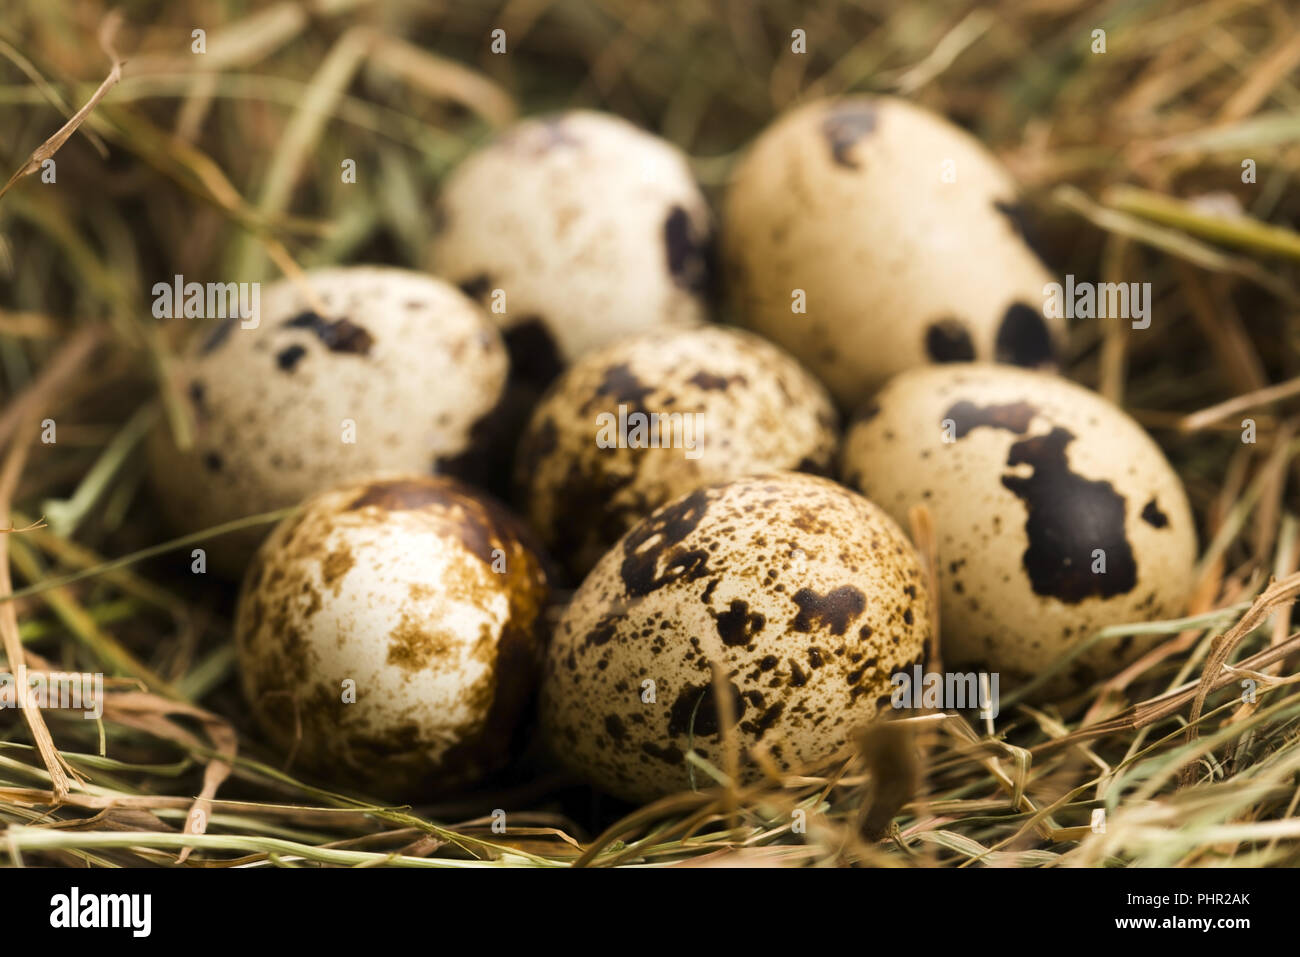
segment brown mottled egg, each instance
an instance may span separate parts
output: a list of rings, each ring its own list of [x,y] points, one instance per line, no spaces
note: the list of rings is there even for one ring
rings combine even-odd
[[[689,786],[688,749],[723,769],[723,735],[712,681],[715,662],[725,676],[741,754],[759,746],[783,769],[829,757],[848,741],[851,730],[890,708],[891,675],[923,660],[931,613],[918,559],[899,527],[869,501],[827,479],[785,471],[703,488],[676,499],[639,523],[597,564],[571,600],[548,648],[541,702],[543,733],[560,759],[604,790],[628,799],[645,800]],[[758,777],[756,766],[745,759],[741,777],[750,782]],[[702,786],[712,780],[697,770]]]
[[[895,378],[861,411],[847,433],[842,454],[845,479],[899,520],[916,504],[929,507],[936,532],[941,596],[941,632],[945,664],[960,668],[974,666],[1000,673],[1002,689],[1038,674],[1076,642],[1107,626],[1179,615],[1191,585],[1197,543],[1193,519],[1182,485],[1157,446],[1132,419],[1096,393],[1051,375],[990,364],[965,364],[912,370]],[[1051,695],[1116,671],[1159,638],[1131,636],[1095,645],[1043,691]]]
[[[442,280],[406,270],[347,266],[308,273],[308,282],[325,314],[318,314],[295,282],[283,279],[263,289],[255,328],[235,319],[219,320],[178,365],[178,385],[193,413],[195,441],[191,451],[179,452],[165,426],[149,442],[153,482],[163,514],[180,530],[196,530],[293,504],[334,483],[376,471],[442,472],[476,480],[495,466],[502,439],[496,424],[508,371],[508,357],[495,327],[476,304]],[[237,578],[267,529],[212,538],[206,545],[210,562],[220,571]]]
[[[438,201],[436,235],[431,252],[432,268],[481,300],[501,323],[517,376],[544,383],[576,356],[619,338],[657,328],[690,325],[704,320],[711,215],[683,154],[672,145],[615,116],[589,111],[574,111],[522,121],[464,161],[449,178]]]
[[[585,355],[566,371],[535,410],[516,457],[517,483],[524,509],[545,544],[580,577],[635,523],[658,507],[694,488],[746,475],[785,469],[831,474],[837,441],[837,414],[824,388],[789,355],[753,334],[718,326],[633,337]]]
[[[543,616],[548,579],[521,523],[494,501],[447,477],[385,476],[339,486],[315,496],[279,526],[258,551],[244,581],[236,617],[235,638],[244,690],[257,721],[274,744],[319,774],[383,797],[413,797],[468,784],[506,761],[515,724],[530,702],[544,647]]]
[[[851,96],[812,102],[785,115],[760,135],[736,170],[726,196],[723,218],[723,259],[739,321],[784,346],[816,373],[846,408],[854,407],[894,373],[922,364],[987,359],[1034,367],[1052,363],[1059,322],[1043,320],[1044,287],[1052,278],[1023,239],[1015,182],[975,138],[942,118],[901,99],[882,96]]]

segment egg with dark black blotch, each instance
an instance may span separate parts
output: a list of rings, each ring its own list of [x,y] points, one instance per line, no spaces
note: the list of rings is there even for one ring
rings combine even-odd
[[[930,608],[918,556],[897,525],[866,499],[828,479],[785,471],[697,489],[664,506],[639,523],[600,560],[569,602],[548,649],[541,696],[542,732],[559,759],[603,790],[630,800],[645,800],[690,787],[689,749],[717,768],[725,768],[723,714],[731,713],[740,750],[742,780],[755,781],[760,772],[748,755],[760,747],[778,768],[791,769],[831,756],[849,741],[851,731],[891,709],[891,675],[922,661],[931,626]],[[728,704],[719,705],[714,692],[714,664],[723,674]],[[707,787],[712,778],[697,768],[696,782]]]
[[[415,798],[472,784],[507,761],[516,724],[531,703],[545,643],[543,611],[549,590],[543,561],[524,526],[498,503],[447,477],[385,476],[339,486],[315,496],[279,526],[257,552],[244,581],[235,621],[235,642],[244,691],[256,719],[270,740],[299,765],[364,793],[390,798]]]
[[[831,474],[838,440],[837,412],[824,388],[786,352],[748,332],[718,327],[705,327],[630,338],[585,355],[562,375],[535,410],[514,462],[523,510],[546,545],[579,579],[632,525],[658,507],[694,488],[746,475],[785,469]]]
[[[287,279],[272,283],[262,291],[259,313],[249,320],[222,319],[197,341],[175,370],[178,390],[193,416],[194,447],[180,451],[166,426],[156,429],[150,440],[151,477],[161,511],[176,529],[194,531],[295,504],[338,481],[378,471],[440,472],[478,481],[488,477],[508,460],[510,440],[499,423],[509,361],[496,327],[476,304],[443,280],[401,269],[359,266],[324,269],[308,273],[303,285]],[[204,541],[210,564],[236,579],[268,529],[264,526]]]
[[[1080,641],[1109,626],[1178,616],[1192,587],[1196,545],[1195,525],[1182,484],[1156,444],[1128,415],[1096,393],[1055,376],[989,363],[916,369],[895,378],[862,409],[846,433],[842,464],[846,481],[898,518],[922,503],[930,510],[937,539],[943,656],[949,666],[999,672],[1004,690],[1038,675]],[[1039,691],[1050,697],[1116,672],[1162,636],[1128,635],[1105,640],[1085,651]]]
[[[482,302],[500,324],[511,354],[515,379],[544,384],[577,356],[623,337],[649,331],[697,324],[705,320],[713,228],[710,210],[692,175],[686,155],[673,145],[616,116],[586,109],[522,120],[464,160],[449,177],[438,199],[430,266]]]
[[[818,375],[845,408],[850,410],[893,374],[923,364],[987,359],[1030,367],[1050,366],[1062,331],[1060,320],[1043,318],[1044,288],[1052,277],[1025,240],[1017,186],[998,160],[968,133],[934,113],[895,97],[862,95],[812,101],[784,115],[760,135],[736,169],[728,187],[722,219],[723,262],[738,321],[784,346]]]

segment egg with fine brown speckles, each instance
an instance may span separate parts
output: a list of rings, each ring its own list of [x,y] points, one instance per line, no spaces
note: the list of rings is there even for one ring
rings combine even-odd
[[[192,449],[179,450],[166,423],[154,431],[149,444],[151,478],[161,512],[177,530],[191,532],[291,505],[336,482],[378,471],[440,472],[476,481],[500,469],[510,450],[499,420],[509,362],[499,333],[483,311],[453,286],[427,275],[395,268],[356,266],[308,272],[303,286],[285,279],[264,287],[256,314],[247,319],[203,320],[210,325],[175,369],[175,382],[195,427]],[[210,539],[202,543],[214,568],[237,580],[267,528],[263,526]]]
[[[857,95],[818,100],[790,111],[765,130],[736,168],[725,199],[722,236],[724,270],[739,322],[786,347],[822,380],[848,411],[892,375],[921,364],[984,359],[1031,367],[1051,366],[1062,330],[1060,320],[1044,318],[1044,287],[1052,277],[1026,241],[1016,183],[994,156],[970,134],[937,115],[898,97]]]
[[[1182,483],[1152,439],[1121,410],[1096,393],[1055,376],[993,364],[965,364],[912,370],[895,378],[862,409],[848,430],[842,455],[845,479],[898,519],[922,503],[930,510],[936,539],[944,662],[955,668],[998,672],[1003,690],[1027,682],[1103,627],[1179,616],[1193,582],[1197,533]],[[1056,696],[1119,671],[1161,636],[1129,634],[1108,639],[1086,649],[1039,689],[1039,697]]]
[[[522,508],[547,547],[579,578],[636,522],[663,504],[695,488],[746,475],[784,469],[831,474],[838,437],[837,414],[826,390],[787,353],[750,333],[720,326],[636,336],[585,355],[564,373],[535,410],[515,461]]]
[[[543,561],[522,524],[497,503],[446,477],[386,476],[336,487],[316,496],[276,528],[249,566],[236,613],[235,640],[245,696],[265,733],[294,763],[361,792],[388,798],[416,798],[470,784],[506,762],[517,721],[531,702],[545,642],[543,613],[548,587]]]
[[[501,325],[512,360],[512,376],[542,385],[578,355],[623,337],[657,329],[695,325],[707,318],[704,297],[709,277],[712,215],[680,149],[618,117],[584,109],[522,120],[470,156],[450,175],[438,199],[430,267],[484,303]]]
[[[782,770],[828,758],[849,742],[852,730],[890,709],[892,675],[921,662],[932,623],[919,558],[895,522],[863,497],[824,478],[784,471],[698,489],[659,509],[633,528],[599,561],[568,604],[548,649],[541,696],[542,732],[559,759],[602,789],[626,799],[644,801],[691,786],[686,754],[691,749],[719,769],[725,768],[723,715],[731,714],[742,756],[759,747]],[[724,675],[729,706],[715,701],[713,665]],[[745,757],[740,774],[746,782],[758,778],[757,765]],[[700,787],[712,781],[697,769]]]

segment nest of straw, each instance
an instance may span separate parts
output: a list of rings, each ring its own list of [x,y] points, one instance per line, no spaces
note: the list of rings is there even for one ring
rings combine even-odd
[[[25,864],[238,866],[899,865],[1300,865],[1300,634],[1291,634],[1297,575],[1296,453],[1300,380],[1300,189],[1300,23],[1286,2],[1027,2],[739,2],[599,0],[230,3],[19,0],[0,25],[0,165],[15,172],[0,197],[0,627],[8,667],[108,674],[102,720],[50,709],[0,712],[0,861]],[[257,740],[233,679],[230,587],[186,573],[142,486],[141,437],[159,415],[185,426],[162,372],[182,330],[148,320],[149,276],[278,273],[343,261],[420,266],[439,180],[460,157],[516,115],[580,104],[616,112],[679,143],[715,198],[738,151],[780,111],[803,98],[852,90],[905,94],[971,129],[1002,157],[1028,191],[1031,222],[1055,271],[1102,281],[1151,281],[1158,321],[1138,335],[1121,322],[1075,323],[1067,351],[1067,374],[1122,405],[1159,440],[1188,487],[1204,545],[1186,618],[1111,628],[1091,641],[1156,632],[1163,640],[1125,671],[1044,708],[1006,697],[996,721],[925,712],[869,730],[833,761],[739,789],[699,774],[698,788],[637,808],[603,800],[530,754],[486,790],[434,806],[394,807],[305,780]],[[338,155],[381,173],[339,190]],[[505,29],[509,55],[490,55],[487,37]],[[794,28],[807,31],[808,53],[789,53]],[[46,159],[57,157],[57,189],[41,182]],[[58,420],[58,443],[39,441],[45,418]],[[206,30],[206,55],[191,54],[193,29]],[[1242,442],[1242,418],[1256,422],[1256,442]]]

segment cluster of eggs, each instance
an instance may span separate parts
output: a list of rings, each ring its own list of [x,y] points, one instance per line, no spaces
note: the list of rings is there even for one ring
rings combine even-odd
[[[268,738],[312,767],[377,794],[418,795],[469,784],[503,765],[536,698],[542,734],[557,758],[606,791],[640,801],[689,785],[688,751],[721,767],[727,741],[767,759],[741,763],[744,779],[826,758],[890,705],[892,676],[923,662],[940,619],[945,663],[1023,677],[1038,674],[1076,641],[1109,624],[1178,613],[1196,552],[1193,519],[1180,483],[1154,443],[1117,407],[1052,373],[1061,330],[1038,307],[1050,275],[1025,242],[1011,178],[971,136],[926,111],[891,97],[846,97],[800,106],[762,133],[732,176],[716,241],[711,211],[679,150],[617,118],[584,111],[521,122],[465,161],[441,191],[429,275],[384,267],[327,268],[269,288],[256,323],[226,322],[200,341],[177,369],[196,422],[194,447],[180,451],[163,432],[150,445],[162,510],[185,529],[207,528],[256,512],[301,505],[267,537],[247,528],[210,541],[215,567],[244,578],[234,629],[245,694]],[[1057,687],[1117,668],[1143,649],[1137,637],[1082,652]],[[932,514],[939,573],[930,580],[904,529],[918,504]],[[710,323],[716,244],[724,289],[738,328]],[[492,496],[513,454],[513,514]],[[553,622],[546,609],[564,583],[578,586]]]

